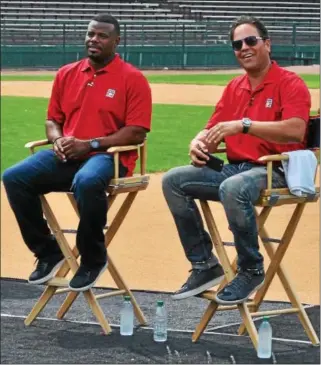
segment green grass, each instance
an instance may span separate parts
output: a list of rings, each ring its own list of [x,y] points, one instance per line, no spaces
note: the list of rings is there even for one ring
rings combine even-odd
[[[188,146],[191,139],[195,136],[198,131],[202,129],[213,111],[213,107],[199,106],[167,105],[155,104],[153,107],[153,117],[152,132],[148,136],[148,172],[165,171],[174,166],[181,165],[189,163]],[[44,125],[48,100],[44,98],[19,97],[3,96],[1,101],[2,105],[1,110],[2,129],[1,142],[1,152],[2,158],[1,171],[28,156],[28,150],[24,148],[24,144],[29,141],[45,138],[45,130]]]
[[[153,112],[152,131],[148,136],[148,172],[166,171],[172,167],[187,164],[189,165],[188,146],[192,138],[203,128],[213,111],[212,106],[171,105],[153,104]],[[16,97],[4,96],[1,99],[1,119],[2,123],[1,144],[1,173],[8,167],[28,156],[29,152],[24,146],[26,142],[45,138],[45,122],[48,99],[44,98]]]
[[[182,84],[209,85],[217,85],[224,86],[233,78],[238,74],[195,74],[179,75],[181,74],[173,75],[166,75],[156,74],[154,75],[148,75],[147,77],[150,83],[159,83]],[[2,81],[52,81],[54,76],[50,75],[2,75],[1,78]],[[308,87],[312,89],[316,89],[320,88],[320,79],[319,75],[309,74],[299,74],[306,83]]]

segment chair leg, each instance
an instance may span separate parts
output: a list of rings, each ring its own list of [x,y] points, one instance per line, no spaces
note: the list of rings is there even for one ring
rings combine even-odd
[[[198,340],[206,328],[211,319],[217,311],[218,305],[219,304],[214,301],[210,301],[210,303],[207,308],[195,330],[192,336],[192,341],[194,342],[198,341]]]
[[[298,204],[289,222],[281,240],[279,247],[276,250],[271,243],[267,241],[269,237],[265,228],[262,225],[259,231],[261,240],[265,242],[264,246],[270,258],[271,263],[267,271],[264,285],[256,294],[254,298],[254,305],[251,309],[251,312],[257,312],[276,273],[277,273],[293,307],[299,309],[298,316],[311,342],[315,345],[319,345],[319,340],[309,319],[300,301],[291,284],[281,263],[281,262],[292,239],[303,212],[305,204]],[[238,333],[242,335],[245,331],[245,327],[243,323],[239,329]]]
[[[141,325],[146,325],[147,323],[146,319],[137,302],[134,296],[129,288],[126,284],[119,272],[114,265],[110,257],[109,258],[109,262],[108,266],[110,273],[112,277],[119,289],[124,289],[126,292],[131,298],[131,300],[135,314],[138,320]]]
[[[25,325],[28,326],[33,322],[43,309],[49,301],[54,295],[57,289],[57,287],[52,286],[48,286],[44,291],[39,299],[31,311],[26,318],[24,322]]]
[[[60,307],[56,315],[58,319],[62,319],[70,308],[74,301],[75,301],[79,294],[79,292],[69,292],[63,303]]]
[[[105,237],[105,243],[107,249],[111,242],[125,218],[133,202],[136,197],[138,192],[136,191],[137,192],[132,192],[128,193],[117,213],[106,232]]]
[[[295,209],[288,224],[282,237],[281,242],[278,247],[276,251],[272,248],[273,256],[269,258],[271,262],[266,273],[264,284],[256,293],[254,299],[254,306],[249,310],[252,312],[257,312],[267,292],[283,258],[290,243],[302,214],[305,205],[299,204]],[[272,244],[268,241],[269,237],[264,225],[271,211],[272,207],[264,207],[260,215],[257,214],[258,228],[259,236],[265,248]],[[243,323],[238,330],[238,334],[242,335],[245,331],[245,327]]]
[[[105,334],[109,334],[112,331],[110,326],[96,298],[91,289],[89,289],[83,293],[92,311],[96,317],[101,326],[102,327]]]
[[[229,282],[233,279],[235,275],[227,254],[222,241],[217,227],[212,215],[209,205],[207,201],[200,201],[201,206],[204,216],[211,238],[224,270],[227,281]]]
[[[217,253],[225,272],[225,281],[229,282],[234,278],[235,274],[236,262],[235,258],[231,266],[231,264],[228,257],[212,214],[207,201],[201,201],[200,203],[202,208],[205,220],[211,237]],[[237,305],[243,320],[244,325],[247,330],[254,345],[257,349],[258,341],[258,334],[247,305],[245,302],[241,304]],[[203,316],[192,337],[193,342],[197,341],[201,335],[204,331],[209,322],[214,315],[218,308],[218,305],[215,301],[211,300],[208,306],[206,311]],[[222,285],[221,283],[220,287],[221,289]],[[266,219],[264,214],[264,218]]]

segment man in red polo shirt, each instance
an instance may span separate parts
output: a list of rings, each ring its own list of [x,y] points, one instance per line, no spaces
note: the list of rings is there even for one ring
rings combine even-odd
[[[40,284],[49,280],[62,263],[64,258],[55,238],[51,233],[43,216],[39,195],[55,191],[72,191],[76,199],[80,217],[76,241],[81,257],[80,267],[69,284],[70,289],[76,291],[86,290],[92,286],[107,266],[107,257],[103,230],[106,224],[107,204],[105,191],[114,173],[114,160],[112,155],[105,152],[109,147],[142,143],[150,129],[152,104],[149,84],[140,71],[122,60],[116,52],[120,39],[120,29],[118,21],[110,15],[102,14],[94,17],[89,24],[85,40],[88,58],[63,66],[56,75],[49,104],[46,123],[46,132],[48,140],[53,144],[53,149],[41,151],[8,169],[4,172],[3,181],[9,201],[17,219],[24,241],[39,261],[36,268],[29,278],[29,283]],[[132,174],[137,157],[137,153],[127,152],[121,154],[119,170],[121,177]]]
[[[175,222],[187,259],[191,262],[192,272],[187,281],[173,296],[174,299],[183,299],[200,293],[220,283],[224,277],[223,269],[212,252],[212,242],[204,227],[202,219],[194,199],[222,201],[230,228],[233,234],[238,256],[238,272],[234,279],[216,295],[216,301],[220,304],[234,304],[243,302],[264,283],[264,275],[263,258],[259,251],[258,234],[254,209],[254,204],[259,197],[261,190],[266,188],[267,180],[267,169],[257,161],[261,156],[305,148],[304,138],[310,110],[310,94],[304,82],[295,74],[280,67],[270,59],[271,43],[267,30],[262,22],[255,18],[242,16],[232,25],[230,37],[236,58],[247,73],[232,80],[225,89],[215,111],[204,129],[190,142],[190,154],[192,165],[172,169],[163,177],[163,192]],[[223,139],[226,144],[228,162],[219,173],[205,165],[209,157],[205,153],[214,153],[218,145]],[[281,170],[276,169],[273,173],[273,187],[286,187],[285,179]]]

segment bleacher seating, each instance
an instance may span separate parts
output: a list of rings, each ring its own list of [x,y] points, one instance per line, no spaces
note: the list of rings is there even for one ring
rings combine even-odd
[[[108,12],[117,17],[121,23],[122,31],[126,33],[126,41],[130,44],[181,44],[183,36],[186,44],[211,44],[228,42],[228,30],[231,23],[237,16],[244,14],[254,15],[263,20],[268,27],[272,40],[278,43],[291,44],[294,25],[296,29],[296,42],[304,44],[314,44],[320,40],[320,0],[296,1],[279,1],[253,0],[249,2],[213,0],[204,1],[196,0],[160,0],[122,1],[118,0],[98,1],[21,1],[1,0],[1,32],[2,44],[83,44],[84,33],[88,23],[94,14]]]

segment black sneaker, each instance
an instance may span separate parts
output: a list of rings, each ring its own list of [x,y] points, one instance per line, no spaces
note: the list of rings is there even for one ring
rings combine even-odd
[[[78,292],[87,290],[93,286],[99,277],[107,267],[108,263],[107,262],[102,266],[100,266],[96,268],[89,268],[82,264],[80,264],[80,266],[76,273],[69,283],[69,289],[73,291],[77,291]]]
[[[224,278],[224,272],[222,267],[219,263],[213,267],[205,270],[195,269],[189,270],[193,272],[192,273],[185,284],[177,291],[172,295],[172,299],[176,300],[183,299],[193,296],[195,296],[209,289],[214,286],[219,284]]]
[[[232,281],[228,284],[220,291],[216,294],[215,299],[216,302],[224,305],[237,304],[241,303],[245,301],[256,291],[264,284],[264,279],[265,277],[264,270],[240,270],[236,275]]]
[[[36,268],[31,274],[29,277],[28,282],[31,284],[42,284],[53,278],[56,271],[57,271],[64,261],[64,257],[62,253],[43,259],[38,259],[38,262]]]

